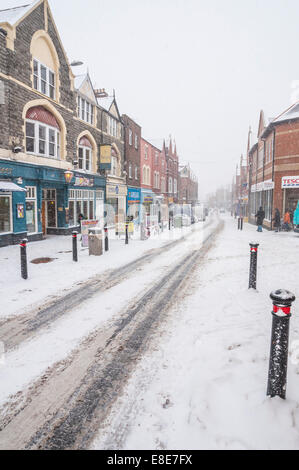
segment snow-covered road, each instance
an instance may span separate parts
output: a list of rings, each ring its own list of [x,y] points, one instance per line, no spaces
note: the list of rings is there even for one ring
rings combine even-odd
[[[168,313],[169,321],[157,335],[135,371],[122,395],[115,404],[109,419],[105,422],[91,446],[96,449],[299,449],[299,314],[298,301],[294,302],[290,333],[290,352],[286,401],[266,397],[266,393],[272,317],[271,313],[272,305],[269,295],[272,290],[283,287],[292,291],[299,300],[298,270],[299,260],[299,236],[293,233],[256,232],[256,227],[245,224],[243,232],[236,230],[236,221],[227,216],[225,230],[219,235],[217,245],[210,250],[204,262],[195,273],[190,284],[187,296]],[[248,290],[249,241],[259,241],[257,291]]]
[[[0,448],[21,448],[26,445],[34,445],[35,441],[28,444],[30,438],[45,423],[57,418],[65,403],[82,382],[85,387],[85,375],[99,354],[100,350],[104,349],[114,336],[123,315],[125,324],[136,304],[140,303],[141,317],[147,313],[143,306],[143,295],[152,288],[158,290],[163,288],[163,283],[154,284],[170,270],[176,275],[176,268],[182,260],[188,263],[189,254],[200,248],[204,239],[214,232],[218,222],[216,217],[204,230],[200,224],[193,233],[186,234],[186,239],[154,257],[134,272],[128,279],[124,278],[121,282],[105,291],[97,293],[70,311],[67,315],[52,322],[46,330],[40,332],[24,342],[17,349],[7,352],[4,363],[0,369],[1,388],[0,393],[0,402],[3,406],[1,419]],[[47,435],[52,430],[50,425],[43,432]],[[141,343],[146,331],[140,337]],[[112,344],[113,355],[116,346]],[[183,276],[178,282],[183,283]],[[162,239],[162,246],[166,243]],[[61,446],[67,446],[66,442]],[[152,300],[151,296],[147,301]]]

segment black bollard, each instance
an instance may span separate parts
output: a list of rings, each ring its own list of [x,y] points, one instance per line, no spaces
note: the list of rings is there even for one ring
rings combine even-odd
[[[26,280],[27,279],[28,279],[27,259],[27,244],[28,240],[27,239],[23,239],[20,244],[20,248],[21,266],[21,277]]]
[[[257,258],[258,248],[259,244],[255,243],[250,243],[250,263],[249,282],[249,289],[251,288],[256,289],[257,266]]]
[[[105,244],[105,250],[106,252],[109,251],[109,245],[108,232],[107,223],[104,228]]]
[[[240,219],[238,216],[238,230],[240,230]]]
[[[243,228],[243,216],[240,220],[240,229],[242,232]]]
[[[280,398],[285,399],[286,395],[287,372],[288,352],[289,330],[289,323],[291,315],[291,307],[292,303],[295,299],[295,295],[288,291],[280,288],[269,295],[273,302],[271,342],[269,367],[268,380],[267,395],[271,397],[279,396]]]
[[[128,231],[128,225],[126,222],[125,235],[125,244],[127,245],[129,244]]]
[[[78,258],[77,241],[77,237],[78,233],[77,231],[73,231],[72,234],[72,242],[73,256],[73,260],[74,262],[78,262]]]
[[[169,232],[171,229],[171,220],[169,216]]]

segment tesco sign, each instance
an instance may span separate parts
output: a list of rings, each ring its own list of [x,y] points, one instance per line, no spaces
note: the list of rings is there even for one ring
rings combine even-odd
[[[299,176],[285,176],[287,177],[282,177],[282,188],[294,188],[298,187],[299,189]]]

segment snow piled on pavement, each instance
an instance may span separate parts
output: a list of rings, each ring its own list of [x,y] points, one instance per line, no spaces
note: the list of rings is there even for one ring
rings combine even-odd
[[[299,236],[293,233],[256,232],[255,226],[245,224],[243,232],[236,230],[236,221],[227,216],[225,229],[218,238],[217,245],[209,251],[205,261],[198,269],[190,283],[190,289],[186,298],[171,311],[163,333],[159,332],[150,350],[140,362],[123,395],[118,401],[105,428],[94,441],[92,448],[99,449],[299,449],[299,341],[299,288],[298,284]],[[271,327],[272,322],[270,292],[277,288],[285,288],[295,293],[298,300],[294,303],[290,327],[290,354],[288,371],[287,400],[266,397]],[[248,290],[249,244],[253,240],[259,242],[257,291]]]

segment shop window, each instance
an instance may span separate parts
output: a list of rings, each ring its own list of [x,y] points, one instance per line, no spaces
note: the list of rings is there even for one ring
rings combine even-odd
[[[79,169],[90,171],[92,166],[92,147],[89,141],[86,137],[84,137],[80,139],[78,151]]]
[[[76,226],[80,224],[80,220],[79,216],[83,215],[84,219],[93,220],[95,219],[95,213],[94,198],[95,192],[86,190],[70,190],[69,197],[69,226]],[[103,200],[103,191],[97,191],[96,194],[102,193],[101,196]]]
[[[9,195],[4,195],[0,194],[0,233],[8,233],[12,232],[12,225],[11,206],[11,196]]]
[[[34,59],[33,64],[34,88],[38,91],[55,100],[55,75],[54,71],[49,68],[36,59]]]
[[[43,107],[36,107],[29,110],[26,115],[26,152],[40,156],[58,159],[60,158],[60,131],[59,126],[54,116]]]

